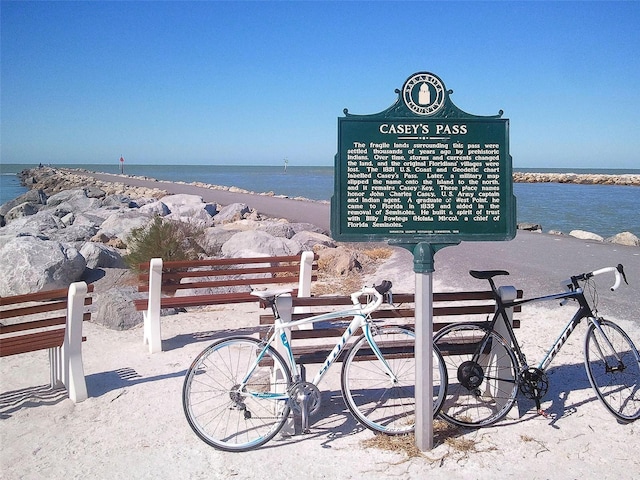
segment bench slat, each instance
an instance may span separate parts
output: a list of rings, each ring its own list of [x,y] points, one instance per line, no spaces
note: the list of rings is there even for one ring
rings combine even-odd
[[[29,352],[56,347],[61,347],[64,340],[65,332],[64,328],[56,329],[35,333],[22,335],[14,337],[8,337],[0,338],[0,357]]]

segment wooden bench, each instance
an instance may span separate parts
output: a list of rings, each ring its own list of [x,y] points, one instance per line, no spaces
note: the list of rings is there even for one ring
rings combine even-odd
[[[81,402],[87,398],[87,392],[82,359],[81,346],[83,340],[82,329],[82,322],[90,319],[90,314],[85,307],[92,304],[92,297],[87,294],[93,291],[93,286],[82,282],[75,282],[68,288],[0,298],[0,357],[48,349],[50,364],[50,381],[52,389],[64,384],[67,390],[69,398],[75,403]]]
[[[496,308],[491,291],[433,293],[433,328],[435,332],[454,322],[481,322],[494,313]],[[326,339],[340,337],[351,318],[344,318],[316,323],[312,329],[292,329],[290,333],[292,350],[296,363],[301,365],[323,363],[334,347],[337,341],[327,342]],[[385,304],[378,310],[372,313],[373,319],[382,319],[391,324],[413,328],[415,324],[415,307],[414,294],[393,294],[394,305]],[[291,304],[294,309],[306,308],[312,310],[304,313],[285,313],[293,320],[299,320],[317,314],[341,310],[352,304],[349,296],[322,296],[305,298],[291,298]],[[524,292],[511,287],[501,287],[504,299],[522,298]],[[275,324],[273,314],[262,314],[259,319],[260,326],[267,326]],[[507,311],[514,328],[519,328],[521,322],[513,319],[513,312]],[[340,352],[336,360],[341,361],[349,345]],[[267,329],[261,329],[261,339],[267,335]],[[518,306],[512,310],[518,312],[522,309]],[[388,355],[393,356],[393,352],[384,351]],[[445,350],[442,355],[449,354]],[[480,314],[483,318],[479,319]]]
[[[311,252],[307,251],[298,256],[285,256],[211,259],[190,261],[176,261],[164,262],[159,258],[152,259],[148,265],[139,265],[140,270],[138,291],[148,293],[147,298],[134,300],[135,308],[144,314],[144,343],[149,345],[150,354],[162,351],[160,320],[160,310],[166,308],[180,308],[221,304],[252,302],[259,302],[258,298],[250,294],[252,288],[258,286],[264,287],[276,285],[283,286],[294,286],[295,295],[302,297],[310,295],[311,282],[317,278],[317,257]]]

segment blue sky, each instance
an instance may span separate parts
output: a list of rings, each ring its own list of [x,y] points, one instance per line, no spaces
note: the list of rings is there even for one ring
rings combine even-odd
[[[122,153],[130,164],[281,164],[286,157],[291,165],[332,165],[337,148],[337,119],[345,108],[360,115],[381,112],[396,101],[395,91],[414,72],[427,71],[437,74],[454,93],[451,98],[460,109],[478,115],[495,115],[501,108],[510,122],[511,153],[514,167],[613,168],[639,168],[640,162],[640,2],[61,2],[1,2],[1,163],[115,163]]]

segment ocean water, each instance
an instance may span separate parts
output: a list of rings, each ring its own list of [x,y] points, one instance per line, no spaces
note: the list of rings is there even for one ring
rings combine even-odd
[[[625,231],[629,231],[640,237],[640,187],[543,183],[531,184],[515,183],[514,188],[517,204],[517,221],[541,224],[543,231],[556,230],[567,233],[575,229],[590,231],[606,237]],[[334,167],[311,167],[289,166],[286,171],[280,166],[161,165],[125,165],[125,174],[143,176],[170,181],[199,182],[217,185],[234,186],[255,192],[272,192],[293,197],[303,197],[315,200],[329,200],[334,192]],[[0,164],[0,205],[27,191],[19,183],[16,173],[35,165]],[[532,169],[514,169],[518,171],[591,173],[640,174],[640,170],[598,170]],[[119,173],[119,165],[56,165],[60,167],[79,168],[108,173]]]

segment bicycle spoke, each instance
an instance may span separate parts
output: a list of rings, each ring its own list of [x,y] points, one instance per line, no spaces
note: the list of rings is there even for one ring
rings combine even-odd
[[[593,323],[589,326],[585,339],[585,367],[591,384],[596,394],[605,407],[617,418],[621,421],[626,422],[640,418],[640,356],[635,346],[626,333],[617,325],[610,321],[599,319],[600,330]]]
[[[233,337],[215,343],[203,351],[194,361],[186,376],[183,391],[183,408],[190,426],[203,441],[219,449],[230,451],[245,451],[263,444],[272,438],[284,424],[289,412],[288,399],[286,392],[291,382],[291,375],[282,357],[269,347],[260,362],[256,365],[257,358],[264,347],[257,339],[245,337]]]

